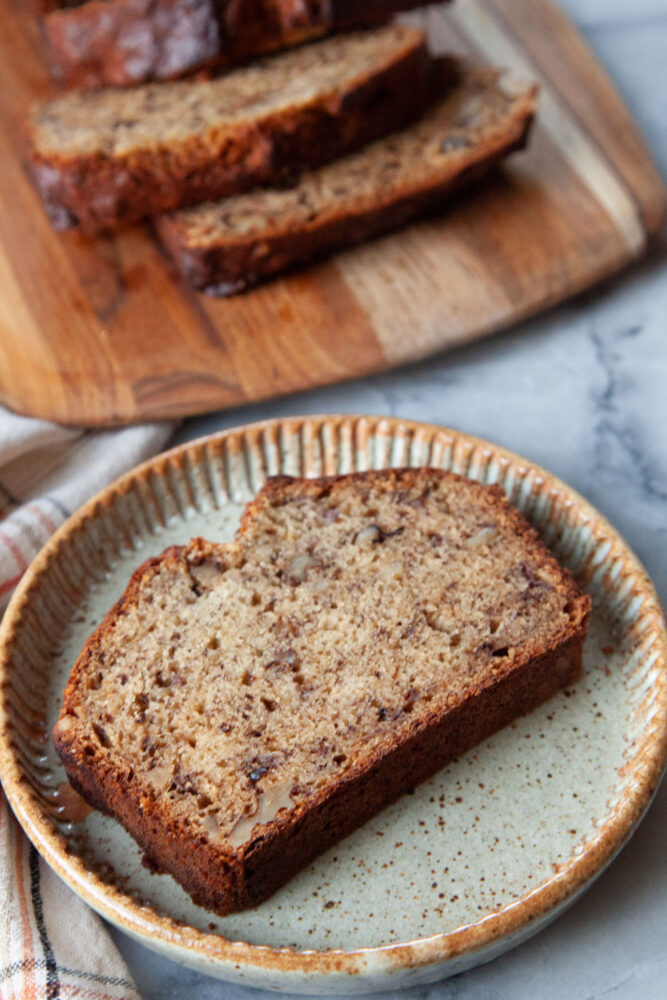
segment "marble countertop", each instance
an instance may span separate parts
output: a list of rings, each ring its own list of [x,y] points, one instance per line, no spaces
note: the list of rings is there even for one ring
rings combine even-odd
[[[484,436],[523,454],[557,474],[592,501],[623,534],[645,564],[667,606],[667,241],[663,241],[640,266],[571,303],[483,342],[392,373],[186,422],[177,434],[176,441],[269,416],[323,412],[363,412],[432,421]],[[582,1000],[613,996],[615,1000],[662,1000],[667,994],[667,855],[667,782],[663,782],[649,813],[622,854],[578,903],[544,932],[494,962],[437,985],[410,990],[400,996],[416,998]],[[638,120],[666,176],[667,167],[667,0],[561,0],[603,61]],[[266,1000],[270,994],[230,986],[176,966],[113,931],[145,1000]]]

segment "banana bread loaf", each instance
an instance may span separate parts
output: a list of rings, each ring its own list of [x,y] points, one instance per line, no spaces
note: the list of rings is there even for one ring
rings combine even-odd
[[[423,32],[406,26],[390,26],[369,31],[335,36],[250,65],[213,80],[194,80],[97,91],[76,91],[34,108],[28,121],[28,134],[33,172],[52,219],[57,226],[78,223],[92,228],[127,221],[276,181],[298,170],[326,162],[407,123],[420,114],[428,94],[430,65]]]
[[[198,205],[157,219],[157,232],[181,275],[195,287],[221,296],[236,293],[283,269],[398,226],[417,214],[442,203],[447,195],[481,175],[502,158],[525,144],[537,103],[537,89],[493,70],[450,66],[451,90],[431,107],[422,120],[343,159],[302,175],[296,186],[286,189],[260,189],[216,202]]]
[[[313,857],[451,759],[579,677],[590,604],[500,490],[426,467],[311,480],[271,480],[246,510],[236,543],[220,545],[197,539],[147,561],[135,572],[124,595],[87,643],[70,676],[53,738],[71,781],[90,803],[116,817],[132,833],[157,869],[171,873],[199,903],[223,914],[260,902]]]
[[[121,86],[177,77],[208,67],[227,66],[254,56],[289,47],[336,30],[379,24],[397,11],[419,6],[424,0],[365,0],[361,3],[350,0],[88,0],[84,2],[56,3],[44,19],[43,26],[50,66],[54,78],[69,87]]]

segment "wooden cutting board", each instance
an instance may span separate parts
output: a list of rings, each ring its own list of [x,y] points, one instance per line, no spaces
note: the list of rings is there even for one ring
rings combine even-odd
[[[108,425],[202,413],[392,368],[489,333],[573,295],[639,257],[665,218],[666,192],[633,120],[579,34],[551,0],[465,0],[424,10],[415,18],[427,26],[435,51],[454,50],[515,70],[542,83],[540,112],[529,150],[515,156],[499,174],[446,212],[241,296],[224,300],[188,292],[173,278],[148,226],[95,238],[53,233],[25,170],[20,134],[26,103],[51,93],[36,25],[17,0],[0,0],[0,204],[0,401],[20,412],[69,424]]]

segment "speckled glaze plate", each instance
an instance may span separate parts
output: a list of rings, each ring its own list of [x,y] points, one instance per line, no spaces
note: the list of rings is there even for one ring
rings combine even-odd
[[[25,831],[49,863],[74,890],[110,921],[162,954],[222,979],[291,992],[353,994],[435,981],[488,960],[526,939],[554,918],[595,879],[628,839],[652,799],[667,753],[667,648],[664,619],[656,594],[637,559],[610,525],[572,489],[526,460],[478,439],[434,426],[368,417],[326,417],[265,422],[191,443],[148,462],[107,489],[70,519],[37,557],[14,598],[1,628],[2,699],[0,725],[0,768],[5,790]],[[222,541],[232,538],[243,506],[271,473],[314,475],[422,463],[453,470],[484,482],[498,482],[593,597],[594,607],[582,681],[456,761],[317,860],[275,896],[254,910],[221,919],[195,906],[169,876],[151,874],[141,865],[141,851],[113,820],[94,813],[79,815],[63,789],[64,775],[46,736],[58,713],[63,683],[83,642],[121,592],[135,565],[169,545],[199,534]]]

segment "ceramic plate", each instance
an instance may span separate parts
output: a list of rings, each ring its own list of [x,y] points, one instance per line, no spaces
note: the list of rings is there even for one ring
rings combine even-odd
[[[665,625],[657,597],[639,562],[610,525],[574,491],[534,465],[493,445],[446,429],[378,418],[328,417],[266,422],[183,446],[146,464],[108,488],[70,519],[37,557],[16,594],[2,626],[2,706],[0,752],[2,780],[16,814],[39,851],[68,884],[107,919],[164,955],[223,979],[293,992],[354,993],[434,981],[488,960],[530,936],[570,904],[618,852],[647,808],[660,776],[667,749],[667,675]],[[64,681],[84,640],[120,594],[133,569],[147,557],[199,533],[217,540],[232,539],[243,505],[272,473],[312,475],[422,463],[453,470],[484,482],[498,482],[593,597],[594,609],[582,680],[458,760],[310,865],[283,890],[254,910],[221,919],[195,906],[169,876],[152,874],[142,867],[140,850],[113,820],[92,812],[84,818],[62,790],[64,776],[46,736],[57,715]]]

